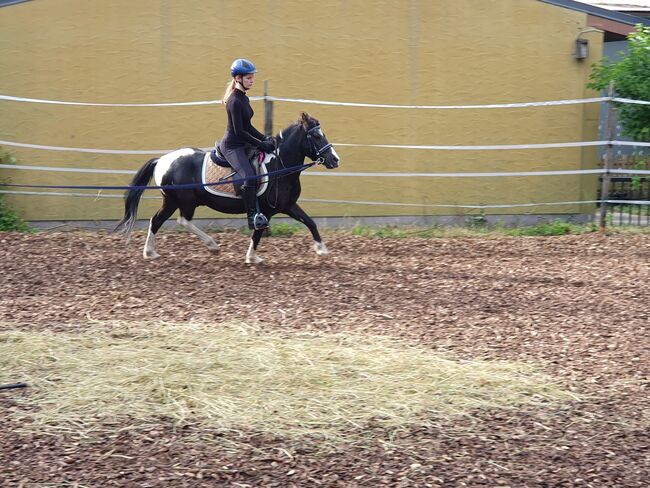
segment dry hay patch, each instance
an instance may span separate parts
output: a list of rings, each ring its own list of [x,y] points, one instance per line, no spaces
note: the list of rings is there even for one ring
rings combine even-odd
[[[477,361],[456,359],[394,339],[344,334],[267,331],[245,325],[225,324],[99,323],[74,333],[64,332],[6,330],[0,333],[0,383],[27,381],[30,393],[16,398],[20,406],[11,413],[24,422],[26,432],[76,433],[82,436],[117,425],[131,429],[145,428],[161,421],[219,431],[227,437],[240,431],[258,431],[268,435],[295,438],[303,436],[316,437],[325,446],[347,441],[359,441],[368,425],[389,429],[445,421],[479,409],[512,408],[523,404],[543,406],[576,398],[529,364],[500,361]]]

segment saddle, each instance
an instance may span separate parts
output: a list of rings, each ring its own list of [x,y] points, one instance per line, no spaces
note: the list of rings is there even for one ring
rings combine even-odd
[[[209,192],[216,195],[231,198],[241,198],[240,193],[240,189],[241,183],[237,184],[229,184],[225,182],[239,180],[243,177],[233,169],[225,158],[220,152],[217,144],[214,150],[205,153],[202,171],[202,184],[217,183],[223,183],[218,185],[211,185],[203,187]],[[257,175],[266,175],[268,171],[266,165],[270,160],[272,155],[266,154],[251,146],[246,146],[246,153]],[[268,186],[268,177],[258,178],[258,188],[257,195],[260,196],[265,192]]]
[[[210,153],[211,161],[216,165],[224,167],[231,168],[230,164],[223,155],[220,150],[218,142]],[[255,147],[250,145],[246,145],[245,148],[246,155],[251,163],[251,164],[255,165],[256,162],[260,163],[262,159],[263,161],[264,154]]]

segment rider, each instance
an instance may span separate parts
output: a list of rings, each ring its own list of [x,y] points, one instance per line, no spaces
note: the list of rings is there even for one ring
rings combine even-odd
[[[259,210],[257,199],[257,187],[256,172],[246,154],[245,145],[251,145],[264,152],[274,152],[275,144],[272,137],[266,137],[251,125],[251,120],[254,114],[246,93],[254,83],[254,75],[257,71],[253,63],[246,59],[236,59],[232,64],[230,69],[233,80],[227,86],[223,99],[228,117],[228,124],[223,138],[219,144],[220,151],[230,164],[245,180],[241,188],[241,193],[248,220],[249,229],[259,230],[268,227],[268,219]]]

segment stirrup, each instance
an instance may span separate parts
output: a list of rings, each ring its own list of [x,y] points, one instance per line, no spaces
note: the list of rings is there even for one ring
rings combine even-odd
[[[252,222],[249,218],[249,226],[253,230],[261,230],[265,229],[269,226],[269,222],[266,216],[260,212],[258,212],[253,215]],[[251,223],[252,223],[252,227],[251,227]]]

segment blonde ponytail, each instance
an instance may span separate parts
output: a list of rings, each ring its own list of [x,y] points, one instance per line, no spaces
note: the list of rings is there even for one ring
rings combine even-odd
[[[236,81],[234,78],[227,84],[226,89],[223,98],[223,104],[225,105],[229,99],[236,88]]]

